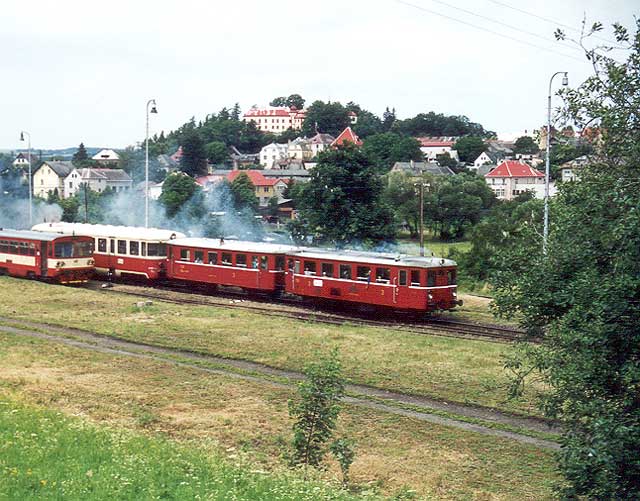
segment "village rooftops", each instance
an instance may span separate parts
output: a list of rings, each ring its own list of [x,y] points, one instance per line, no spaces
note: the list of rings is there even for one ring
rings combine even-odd
[[[361,146],[363,143],[351,128],[352,127],[346,127],[340,134],[331,144],[331,146],[343,146],[348,143],[350,143],[357,146]]]
[[[56,175],[63,178],[67,176],[75,167],[71,161],[45,161],[38,169],[38,170],[42,169],[44,166],[48,166]]]
[[[493,170],[484,176],[486,178],[537,178],[544,177],[543,173],[535,169],[523,162],[507,160],[508,161],[504,161]]]

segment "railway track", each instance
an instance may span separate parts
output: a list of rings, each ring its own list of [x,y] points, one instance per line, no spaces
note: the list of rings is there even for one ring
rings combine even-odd
[[[266,316],[308,321],[333,325],[358,325],[385,328],[407,333],[422,335],[434,335],[459,338],[482,339],[497,342],[512,342],[522,337],[524,332],[513,328],[434,318],[418,321],[393,317],[374,319],[370,318],[371,313],[365,314],[358,312],[341,313],[329,312],[320,308],[309,309],[307,304],[302,309],[300,301],[287,298],[281,299],[277,305],[265,298],[247,297],[246,294],[237,294],[228,291],[215,293],[217,295],[202,295],[202,291],[163,286],[148,287],[125,284],[117,284],[103,289],[101,283],[93,282],[92,288],[110,292],[128,295],[142,299],[163,301],[178,304],[187,304],[199,306],[213,306],[240,309]]]

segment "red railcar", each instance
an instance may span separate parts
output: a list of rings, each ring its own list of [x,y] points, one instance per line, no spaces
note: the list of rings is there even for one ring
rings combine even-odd
[[[285,253],[294,248],[290,246],[267,243],[212,239],[206,238],[177,238],[169,242],[169,262],[167,272],[167,279],[172,280],[238,287],[248,290],[269,293],[275,293],[284,289],[285,283]]]
[[[301,249],[287,254],[287,267],[286,292],[305,297],[320,298],[341,302],[358,303],[404,311],[425,312],[451,309],[462,303],[457,299],[456,282],[456,262],[439,258],[430,258],[352,251],[332,251],[320,249]]]
[[[93,252],[93,239],[82,236],[65,236],[54,233],[47,233],[24,230],[6,230],[0,229],[0,274],[7,274],[12,276],[46,280],[67,284],[82,283],[87,281],[93,272],[94,268]]]
[[[61,233],[71,235],[85,235],[94,238],[94,258],[97,273],[110,276],[137,277],[149,280],[155,280],[165,275],[167,264],[167,243],[174,238],[184,237],[184,234],[170,230],[149,228],[73,223],[44,223],[33,226],[33,230]]]

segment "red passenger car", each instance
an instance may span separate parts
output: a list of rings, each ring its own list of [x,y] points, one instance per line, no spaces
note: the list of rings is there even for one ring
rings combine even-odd
[[[232,241],[204,238],[180,238],[169,241],[169,263],[167,271],[167,279],[210,284],[241,287],[246,290],[274,293],[284,290],[285,280],[285,253],[295,248],[290,246],[258,242]]]
[[[94,262],[92,254],[93,246],[93,239],[81,236],[64,236],[54,233],[47,233],[24,230],[0,230],[0,274],[7,274],[12,276],[46,280],[67,284],[82,283],[87,281],[93,272],[94,268]]]
[[[302,249],[287,254],[287,267],[286,292],[305,297],[322,298],[340,302],[352,302],[405,311],[426,312],[451,309],[462,303],[457,300],[456,283],[456,263],[452,260],[352,251],[332,251],[320,249]]]
[[[162,229],[134,227],[59,222],[61,223],[44,223],[33,226],[33,230],[60,233],[70,235],[85,235],[93,238],[95,246],[94,253],[96,272],[108,276],[138,277],[150,280],[155,280],[165,275],[167,263],[167,243],[174,238],[183,237],[182,233]]]

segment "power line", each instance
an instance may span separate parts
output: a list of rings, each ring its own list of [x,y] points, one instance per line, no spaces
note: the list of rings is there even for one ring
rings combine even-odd
[[[576,28],[554,20],[526,11],[517,7],[512,6],[506,3],[496,0],[488,0],[493,3],[519,12],[536,18],[542,20],[546,22],[554,25],[557,27],[559,26],[564,28],[578,33],[582,33],[582,30]],[[608,43],[616,44],[617,42],[601,37],[597,35],[592,35],[598,39],[604,41]]]
[[[584,62],[584,60],[562,52],[557,51],[551,48],[545,47],[502,33],[453,17],[403,0],[395,0],[396,2],[416,9],[425,12],[439,16],[471,27],[483,31],[526,45],[541,50],[557,54],[580,62]]]

